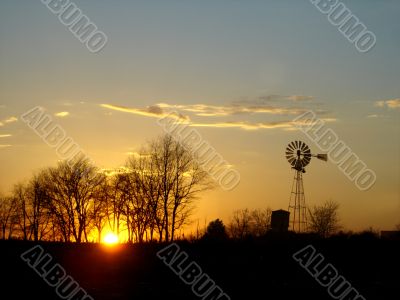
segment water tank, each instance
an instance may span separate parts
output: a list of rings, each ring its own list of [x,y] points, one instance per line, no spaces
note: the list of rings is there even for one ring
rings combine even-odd
[[[277,232],[288,232],[289,222],[290,211],[281,210],[274,210],[276,211],[272,211],[271,220],[271,230]]]

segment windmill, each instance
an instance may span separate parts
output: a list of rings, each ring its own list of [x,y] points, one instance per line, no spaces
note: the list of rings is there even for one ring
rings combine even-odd
[[[289,203],[290,221],[290,229],[296,232],[305,232],[307,229],[307,213],[306,209],[305,198],[302,175],[305,171],[304,167],[310,163],[311,157],[315,157],[320,160],[327,161],[327,154],[312,154],[308,146],[303,141],[295,141],[288,144],[285,154],[288,161],[295,171]]]

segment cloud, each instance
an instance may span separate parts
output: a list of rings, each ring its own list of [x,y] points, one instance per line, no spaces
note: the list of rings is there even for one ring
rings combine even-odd
[[[258,97],[257,101],[259,102],[262,101],[267,102],[271,102],[279,100],[283,98],[284,97],[280,95],[276,95],[272,94],[273,95],[266,95]],[[248,102],[250,101],[245,101]]]
[[[276,122],[261,122],[257,123],[243,122],[229,122],[207,123],[193,123],[189,125],[192,127],[202,127],[223,128],[238,128],[248,130],[268,129],[283,128],[289,128],[294,126],[294,123],[291,121],[278,121]]]
[[[17,122],[18,120],[19,119],[14,116],[12,116],[10,117],[0,121],[0,127],[5,126],[5,124],[14,123],[12,122]]]
[[[266,103],[271,102],[283,101],[300,102],[309,102],[314,101],[315,97],[314,96],[300,95],[279,95],[274,94],[270,95],[266,95],[258,97],[256,101],[261,102],[261,101]]]
[[[0,134],[0,138],[9,137],[13,136],[10,134],[2,134],[1,136]]]
[[[137,152],[133,151],[129,151],[125,153],[126,155],[131,156],[139,157],[141,155]]]
[[[180,114],[165,112],[160,106],[156,105],[149,106],[143,109],[133,108],[131,108],[109,104],[100,104],[101,107],[118,111],[134,114],[151,117],[162,118],[167,116],[181,120],[188,120],[188,117],[184,116]]]
[[[12,145],[7,144],[5,145],[0,144],[0,149],[3,148],[11,147]]]
[[[397,99],[381,100],[377,101],[373,104],[377,107],[386,107],[390,109],[396,109],[400,108],[400,98],[395,98]]]
[[[387,100],[386,103],[386,105],[390,108],[400,108],[400,98],[396,98],[398,99]]]
[[[17,118],[13,116],[11,117],[10,117],[4,120],[3,122],[6,123],[12,123],[18,121],[18,118]]]
[[[200,127],[223,128],[238,128],[246,130],[272,129],[296,130],[298,129],[298,125],[301,125],[301,122],[287,121],[262,122],[255,123],[243,121],[236,122],[227,122],[205,123],[192,123],[188,126],[195,127]],[[327,122],[335,122],[338,120],[334,118],[323,118],[320,120]]]
[[[125,153],[126,155],[131,156],[137,158],[149,157],[151,156],[150,154],[135,152],[137,151],[129,151]]]
[[[336,118],[321,118],[322,121],[327,122],[336,122],[339,120]]]
[[[203,104],[183,105],[172,105],[165,103],[160,103],[156,105],[163,108],[182,110],[193,113],[198,116],[209,117],[214,117],[229,116],[243,114],[260,114],[283,115],[298,115],[308,111],[308,109],[295,107],[281,107],[268,105],[258,102],[252,102],[247,101],[243,102],[236,102],[223,106],[219,106]],[[326,111],[318,110],[317,112],[321,114],[326,113]]]
[[[66,111],[62,111],[64,112],[60,112],[53,114],[57,117],[66,117],[70,115],[70,113]]]
[[[100,104],[101,107],[124,112],[140,115],[160,118],[165,116],[172,111],[182,111],[201,117],[222,117],[249,114],[264,114],[282,116],[294,116],[304,113],[310,109],[308,108],[294,106],[293,102],[309,102],[313,100],[314,96],[298,95],[292,95],[288,96],[278,95],[266,95],[251,100],[237,101],[222,105],[205,104],[201,103],[195,104],[179,104],[159,103],[143,108],[134,108],[110,104]],[[328,111],[321,109],[313,109],[319,115],[330,113]],[[268,103],[276,100],[285,100],[289,102],[271,105],[271,103]],[[179,114],[176,118],[187,120],[188,116],[183,116]]]
[[[120,166],[122,167],[112,168],[103,168],[98,171],[108,177],[111,177],[120,174],[125,174],[132,173],[132,171],[128,168],[124,166]]]
[[[114,110],[143,116],[160,118],[167,117],[174,118],[176,122],[183,123],[189,126],[194,127],[225,128],[237,128],[247,130],[272,129],[279,128],[286,130],[297,130],[296,124],[290,120],[283,120],[264,122],[252,122],[247,120],[233,121],[207,122],[203,122],[195,121],[191,122],[189,118],[178,113],[177,110],[188,112],[200,117],[221,117],[238,116],[248,114],[268,114],[282,116],[295,116],[309,111],[310,109],[289,107],[279,107],[267,105],[255,105],[247,102],[243,104],[235,103],[226,105],[192,104],[188,105],[160,103],[144,108],[132,108],[109,104],[100,104],[101,107]],[[320,118],[326,122],[334,122],[338,119],[332,118]],[[323,114],[328,112],[321,110],[314,110],[318,114]]]
[[[299,102],[310,101],[314,100],[314,97],[312,96],[297,95],[293,95],[291,96],[287,96],[286,99],[296,102]]]

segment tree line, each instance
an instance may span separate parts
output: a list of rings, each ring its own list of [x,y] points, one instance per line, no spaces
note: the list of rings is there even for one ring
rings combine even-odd
[[[169,135],[163,135],[145,144],[139,153],[130,156],[118,172],[103,172],[84,156],[73,161],[61,161],[54,167],[48,167],[34,174],[29,181],[16,184],[11,194],[6,196],[0,195],[0,239],[18,239],[38,241],[87,242],[93,241],[101,242],[103,233],[106,228],[119,236],[123,232],[129,242],[162,241],[175,241],[177,232],[190,223],[190,218],[194,208],[194,200],[204,191],[214,187],[210,176],[204,171],[188,145],[174,139]],[[271,208],[264,209],[243,209],[234,211],[227,227],[218,219],[213,221],[201,232],[191,238],[198,238],[202,236],[239,239],[264,236],[270,230]],[[308,209],[308,230],[323,237],[328,237],[341,229],[338,213],[339,205],[331,200]]]
[[[203,170],[190,150],[189,146],[176,141],[168,134],[147,143],[137,155],[132,155],[128,158],[122,171],[109,174],[103,172],[86,158],[77,158],[73,162],[61,161],[54,167],[48,167],[34,174],[28,182],[16,184],[11,195],[0,197],[0,211],[1,239],[15,238],[23,240],[77,242],[101,241],[104,229],[108,228],[118,235],[124,231],[128,242],[161,241],[173,241],[176,237],[176,232],[189,222],[189,218],[193,210],[195,200],[201,192],[213,187],[208,174]]]
[[[271,229],[271,218],[272,212],[270,208],[262,209],[256,209],[250,210],[246,208],[234,211],[226,226],[222,220],[218,219],[211,221],[203,231],[201,235],[197,235],[198,238],[203,238],[211,240],[224,240],[228,238],[238,240],[242,240],[248,238],[256,238],[266,236]],[[306,233],[313,234],[322,238],[328,238],[334,236],[362,236],[379,237],[379,231],[371,227],[360,232],[356,233],[349,231],[344,231],[339,215],[339,204],[331,199],[321,204],[310,207],[307,211],[307,216],[308,220]],[[396,231],[400,231],[400,223],[395,226]]]

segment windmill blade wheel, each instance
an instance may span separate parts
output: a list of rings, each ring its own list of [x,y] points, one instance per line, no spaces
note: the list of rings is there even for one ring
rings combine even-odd
[[[311,152],[307,144],[306,144],[302,141],[294,141],[290,143],[289,143],[287,147],[286,146],[285,156],[286,158],[293,168],[299,171],[303,171],[304,173],[304,167],[308,165],[310,163],[311,159]]]

